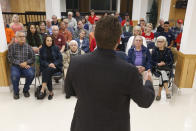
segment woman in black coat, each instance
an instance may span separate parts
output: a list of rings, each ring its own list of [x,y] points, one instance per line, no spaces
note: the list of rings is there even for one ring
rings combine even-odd
[[[159,90],[158,94],[156,98],[156,100],[160,100],[161,98],[161,91],[163,87],[165,88],[166,92],[166,96],[169,100],[171,97],[171,96],[168,89],[168,82],[169,80],[168,73],[171,73],[172,71],[173,64],[174,60],[173,59],[173,55],[170,49],[166,47],[167,45],[167,41],[165,37],[164,36],[160,36],[157,38],[156,45],[157,46],[152,53],[152,71],[155,76],[159,77]]]
[[[44,96],[44,93],[46,89],[45,89],[47,85],[48,91],[49,89],[49,94],[48,98],[50,101],[53,97],[52,84],[52,75],[58,72],[62,72],[62,66],[63,68],[62,60],[62,56],[57,46],[54,45],[54,42],[51,36],[47,35],[44,41],[43,47],[40,50],[40,70],[42,73],[42,87],[39,96],[41,100]]]

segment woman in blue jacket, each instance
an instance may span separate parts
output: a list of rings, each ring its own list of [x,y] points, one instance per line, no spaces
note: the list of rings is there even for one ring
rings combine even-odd
[[[49,94],[48,99],[50,100],[52,99],[54,94],[53,95],[52,82],[52,75],[59,72],[62,72],[62,66],[63,68],[62,60],[62,56],[57,46],[54,45],[54,42],[51,36],[47,35],[44,41],[43,47],[40,50],[40,70],[42,73],[42,86],[41,90],[39,95],[38,93],[40,99],[43,99],[46,88],[47,87],[49,91]]]
[[[133,45],[129,51],[128,52],[128,62],[134,65],[138,68],[138,71],[142,74],[146,71],[150,69],[151,69],[151,65],[150,60],[151,62],[151,56],[149,50],[144,46],[143,45],[143,41],[142,37],[138,35],[137,37],[136,35],[133,41]]]

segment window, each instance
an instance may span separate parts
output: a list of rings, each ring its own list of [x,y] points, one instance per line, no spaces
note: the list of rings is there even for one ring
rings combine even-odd
[[[111,10],[116,10],[117,0],[91,0],[90,3],[90,5],[91,9],[98,10],[108,10],[113,11]]]
[[[79,9],[79,1],[77,0],[66,0],[66,8],[69,9]]]

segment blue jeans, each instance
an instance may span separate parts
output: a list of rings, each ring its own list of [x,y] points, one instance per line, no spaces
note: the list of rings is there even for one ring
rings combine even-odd
[[[19,85],[20,77],[25,77],[25,84],[23,90],[23,92],[27,92],[30,88],[30,86],[34,78],[35,74],[35,69],[32,67],[28,69],[22,68],[21,67],[16,65],[12,65],[11,68],[11,80],[13,85],[14,93],[17,94],[19,93]]]

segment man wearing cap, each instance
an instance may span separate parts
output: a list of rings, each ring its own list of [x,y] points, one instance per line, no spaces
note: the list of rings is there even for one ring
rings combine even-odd
[[[133,22],[131,21],[128,13],[125,14],[125,18],[121,23],[122,28],[126,22],[126,21],[130,21],[130,25],[133,26]]]
[[[183,20],[179,19],[178,19],[175,27],[174,25],[171,29],[172,32],[175,38],[175,41],[177,37],[183,30]]]

